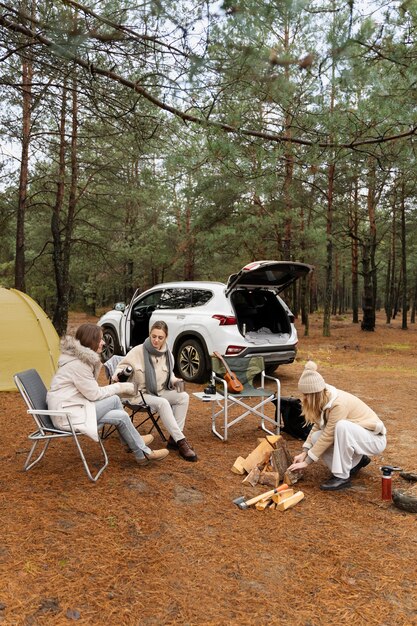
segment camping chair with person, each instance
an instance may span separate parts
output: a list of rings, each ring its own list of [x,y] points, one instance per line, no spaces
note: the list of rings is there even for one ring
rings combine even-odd
[[[248,416],[253,416],[260,420],[260,426],[262,430],[271,435],[280,434],[280,421],[276,416],[275,407],[280,405],[280,395],[281,391],[279,379],[265,374],[263,357],[259,356],[249,357],[225,357],[219,356],[212,356],[212,372],[211,379],[216,391],[212,404],[212,432],[223,441],[227,441],[229,428],[237,424]],[[225,378],[231,371],[244,387],[241,391],[236,393],[229,391]],[[274,415],[270,418],[265,412],[266,405],[271,405]],[[236,416],[231,415],[231,408],[237,408],[240,413]],[[218,430],[217,421],[221,421],[223,433]],[[260,386],[255,386],[255,377],[259,377]],[[268,381],[270,383],[269,387],[265,386]],[[208,398],[203,396],[203,400]]]
[[[130,416],[133,424],[135,416],[141,414],[145,417],[137,424],[134,424],[137,431],[144,424],[149,421],[151,423],[151,427],[149,431],[150,434],[155,427],[162,441],[166,443],[167,439],[159,425],[159,415],[155,412],[153,412],[151,408],[145,401],[142,391],[138,389],[138,394],[141,399],[141,403],[132,403],[128,398],[122,398],[123,406],[130,411]],[[123,358],[123,356],[115,355],[104,363],[106,373],[109,383],[110,383],[118,365]],[[117,429],[113,426],[108,426],[102,430],[102,438],[105,439]]]
[[[91,471],[82,448],[80,438],[87,436],[78,432],[70,411],[47,410],[47,389],[38,372],[33,368],[14,374],[14,381],[27,407],[27,413],[32,415],[38,429],[32,433],[28,437],[32,445],[24,464],[24,471],[29,470],[42,460],[52,440],[73,438],[87,475],[91,481],[96,482],[108,464],[108,458],[100,437],[98,441],[104,461],[94,476]],[[61,416],[66,418],[68,422],[68,429],[55,428],[50,416]],[[36,458],[32,460],[39,443],[44,444]]]

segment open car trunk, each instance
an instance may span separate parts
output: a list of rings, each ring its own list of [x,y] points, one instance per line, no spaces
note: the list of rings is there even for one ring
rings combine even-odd
[[[234,290],[230,296],[235,313],[239,330],[245,336],[246,340],[255,344],[276,343],[281,343],[285,335],[289,335],[291,331],[290,323],[287,312],[282,305],[277,296],[273,291],[261,288],[251,289],[243,288]]]

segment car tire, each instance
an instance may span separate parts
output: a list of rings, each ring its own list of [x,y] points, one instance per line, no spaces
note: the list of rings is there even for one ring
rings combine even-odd
[[[200,342],[194,339],[187,339],[180,344],[176,357],[176,369],[179,377],[188,382],[197,383],[206,382],[209,377],[209,373],[207,369],[205,350]]]
[[[106,361],[115,355],[121,354],[121,350],[118,338],[115,331],[108,327],[103,327],[103,338],[106,344],[103,350],[102,355],[103,360]]]

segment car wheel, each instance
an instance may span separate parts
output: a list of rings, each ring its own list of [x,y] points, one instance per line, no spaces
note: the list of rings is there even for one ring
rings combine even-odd
[[[185,381],[195,383],[208,381],[208,374],[204,349],[199,341],[192,339],[188,339],[181,344],[178,351],[176,359],[176,364],[179,377],[183,378]]]
[[[278,367],[280,365],[277,363],[267,363],[269,364],[265,364],[265,373],[268,375],[273,375]]]
[[[103,348],[102,355],[104,361],[106,361],[115,355],[120,354],[121,351],[118,339],[116,333],[113,329],[108,328],[104,327],[103,330],[103,338],[105,342],[105,347]]]

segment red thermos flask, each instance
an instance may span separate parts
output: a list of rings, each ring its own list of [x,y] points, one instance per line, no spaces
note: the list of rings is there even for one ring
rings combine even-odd
[[[382,495],[381,493],[382,500],[386,500],[390,501],[392,498],[392,474],[394,470],[391,466],[381,466],[382,476]]]

